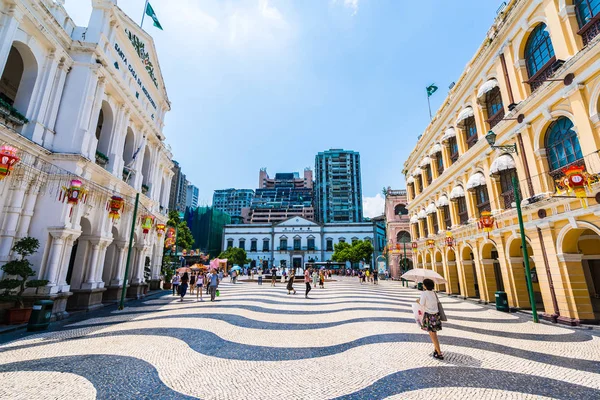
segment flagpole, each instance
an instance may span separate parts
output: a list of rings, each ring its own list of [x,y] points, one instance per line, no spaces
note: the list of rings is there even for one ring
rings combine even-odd
[[[146,13],[147,7],[149,0],[146,0],[145,3],[144,9],[143,11],[143,15],[141,21],[140,27],[143,28],[143,24]]]

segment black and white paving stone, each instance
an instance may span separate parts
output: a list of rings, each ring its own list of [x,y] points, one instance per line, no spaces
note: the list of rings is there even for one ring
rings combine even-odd
[[[501,313],[487,307],[441,296],[449,320],[439,335],[446,359],[441,361],[431,358],[433,348],[426,333],[421,331],[413,321],[410,307],[419,294],[416,290],[401,287],[397,282],[380,282],[380,286],[360,285],[356,279],[342,278],[310,293],[310,300],[303,297],[303,283],[296,284],[298,295],[288,295],[283,284],[259,286],[255,283],[221,284],[218,302],[196,302],[196,296],[188,296],[183,303],[170,294],[127,307],[124,311],[104,312],[101,316],[67,324],[58,330],[28,335],[0,344],[0,399],[176,399],[183,398],[222,399],[434,399],[600,399],[600,337],[596,331],[533,323],[520,315]]]

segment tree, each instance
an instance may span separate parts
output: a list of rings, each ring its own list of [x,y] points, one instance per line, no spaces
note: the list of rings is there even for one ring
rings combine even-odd
[[[227,264],[230,266],[234,265],[238,265],[242,266],[247,263],[251,261],[247,259],[247,254],[245,250],[240,248],[232,247],[225,251],[221,252],[218,257],[220,259],[228,259]]]
[[[334,247],[334,253],[332,256],[332,260],[338,262],[349,262],[353,264],[363,261],[368,262],[370,261],[374,250],[372,243],[367,240],[362,241],[358,240],[352,243],[351,245],[345,242],[338,243]]]
[[[350,253],[351,249],[351,245],[345,242],[340,242],[334,246],[334,252],[332,256],[332,260],[336,262],[345,262],[350,261],[351,256]]]
[[[369,240],[364,240],[362,241],[356,241],[352,246],[352,250],[354,254],[354,258],[356,259],[356,262],[365,261],[363,262],[368,263],[371,261],[373,252],[374,252],[374,248],[372,244]]]
[[[16,300],[20,308],[24,306],[22,298],[23,293],[26,287],[39,287],[47,285],[48,280],[26,280],[30,277],[35,275],[35,271],[31,267],[33,266],[30,261],[25,258],[35,253],[39,247],[39,242],[36,238],[28,237],[24,237],[16,242],[11,250],[20,256],[20,258],[6,263],[2,268],[7,277],[0,282],[0,289],[5,289],[0,298],[8,300]],[[15,289],[19,289],[16,295],[12,293]],[[15,276],[22,279],[12,278],[8,278],[8,276]]]
[[[178,212],[172,209],[169,213],[169,218],[167,224],[168,226],[177,227],[177,244],[178,248],[185,249],[193,249],[195,241],[191,232],[185,221],[181,219]]]

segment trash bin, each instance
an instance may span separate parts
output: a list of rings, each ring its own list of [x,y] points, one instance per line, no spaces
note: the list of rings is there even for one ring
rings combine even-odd
[[[422,282],[418,282],[417,285],[417,289],[421,291],[423,290],[423,284]]]
[[[38,300],[33,306],[33,310],[30,317],[27,329],[27,331],[38,331],[47,329],[50,323],[54,301],[50,300]]]
[[[497,311],[510,312],[508,304],[507,293],[502,291],[497,291],[496,293],[495,291],[496,309]]]

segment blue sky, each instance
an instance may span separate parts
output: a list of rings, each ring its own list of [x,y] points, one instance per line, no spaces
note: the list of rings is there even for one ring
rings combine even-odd
[[[431,99],[434,112],[446,96],[448,85],[457,79],[485,36],[502,1],[490,0],[423,0],[415,2],[404,0],[150,0],[165,31],[154,28],[148,18],[143,27],[154,37],[172,108],[166,118],[165,135],[189,180],[200,188],[200,202],[211,204],[213,190],[230,187],[257,188],[259,168],[266,167],[269,173],[295,171],[314,166],[315,153],[331,148],[351,149],[361,153],[365,215],[372,216],[383,212],[383,199],[380,194],[382,187],[403,188],[402,165],[429,121],[425,87],[434,82],[441,88]],[[67,0],[65,6],[77,25],[86,25],[91,11],[91,0]],[[144,0],[119,0],[118,5],[137,22],[141,18]]]

